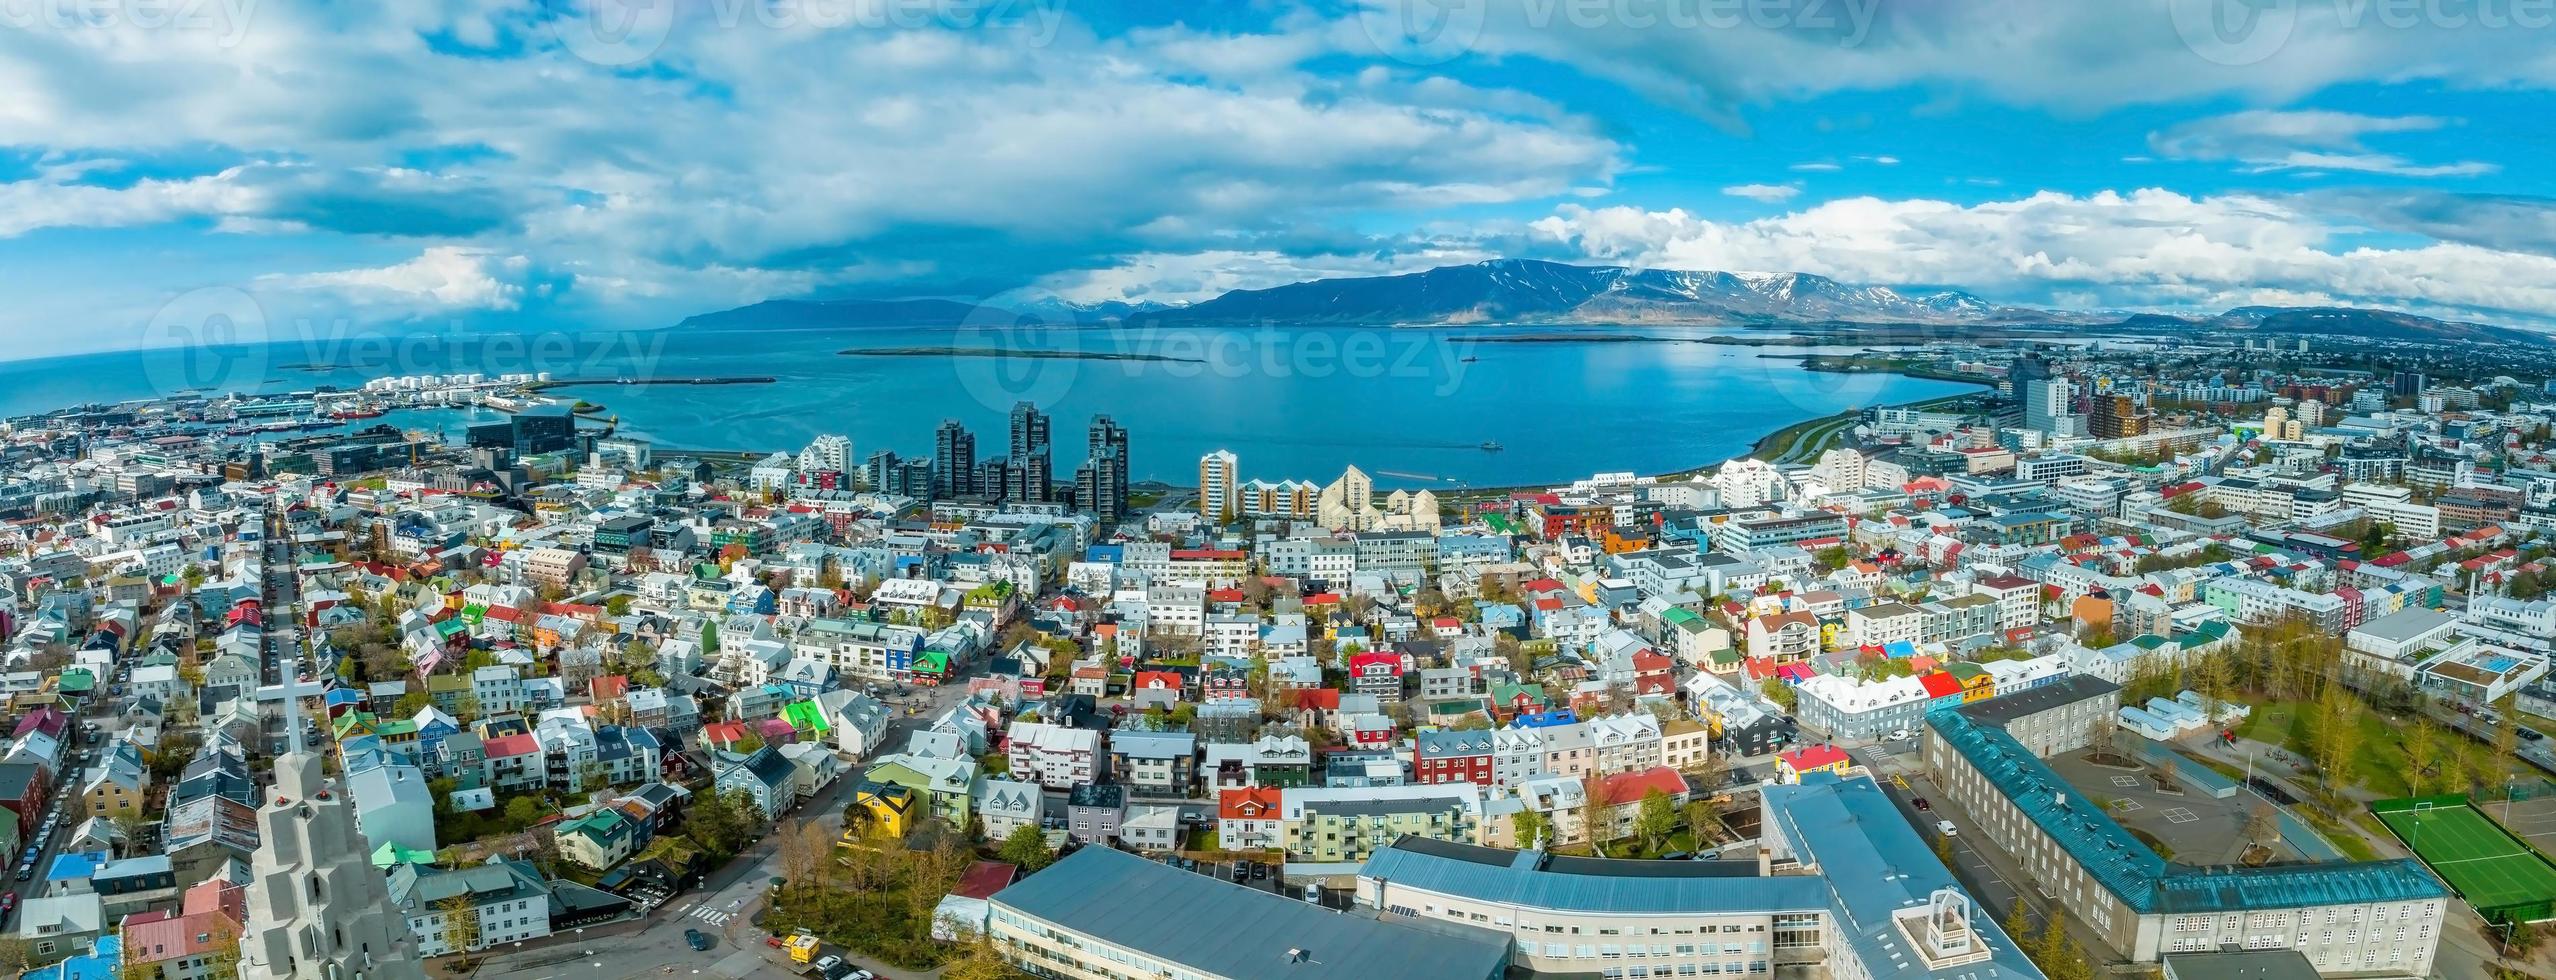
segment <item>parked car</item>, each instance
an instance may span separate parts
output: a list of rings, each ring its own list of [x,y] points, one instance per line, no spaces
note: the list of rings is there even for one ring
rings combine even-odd
[[[1922,797],[1917,797],[1912,800],[1914,808],[1920,811],[1929,811],[1932,807],[1929,799]]]
[[[1939,820],[1937,824],[1937,828],[1940,834],[1945,837],[1952,837],[1957,836],[1957,828],[1950,820]]]
[[[696,929],[686,929],[684,935],[686,944],[695,951],[705,951],[711,948],[711,942],[710,937]]]

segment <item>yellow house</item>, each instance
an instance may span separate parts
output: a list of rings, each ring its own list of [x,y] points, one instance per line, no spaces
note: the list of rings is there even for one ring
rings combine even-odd
[[[1968,703],[1987,699],[1994,696],[1994,676],[1977,664],[1965,662],[1956,662],[1943,665],[1944,672],[1950,675],[1961,685],[1961,703]]]
[[[904,838],[909,831],[918,801],[913,791],[902,785],[865,780],[855,788],[854,802],[864,808],[871,816],[869,836],[894,840]],[[852,834],[846,830],[847,844]]]
[[[91,817],[112,819],[119,816],[140,814],[144,806],[144,786],[137,774],[123,773],[101,768],[99,775],[82,788],[81,794],[86,814]]]

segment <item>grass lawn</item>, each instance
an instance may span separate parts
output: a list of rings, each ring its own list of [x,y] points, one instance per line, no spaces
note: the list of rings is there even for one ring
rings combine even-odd
[[[2407,766],[2400,727],[2375,710],[2363,712],[2360,719],[2362,746],[2350,769],[2354,784],[2390,799],[2412,794],[2406,778]],[[2259,704],[2237,730],[2241,736],[2276,745],[2303,757],[2313,758],[2309,718],[2311,703],[2300,701],[2282,701]]]

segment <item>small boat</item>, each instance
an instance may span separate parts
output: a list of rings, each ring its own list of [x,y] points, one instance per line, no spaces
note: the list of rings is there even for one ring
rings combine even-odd
[[[1485,441],[1478,446],[1482,451],[1489,452],[1498,452],[1502,451],[1504,447],[1499,443],[1495,441]]]
[[[1479,356],[1467,356],[1460,359],[1460,363],[1473,363],[1479,361]]]

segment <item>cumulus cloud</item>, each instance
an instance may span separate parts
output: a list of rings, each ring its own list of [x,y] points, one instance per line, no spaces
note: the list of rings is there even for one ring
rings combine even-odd
[[[1103,36],[1076,22],[897,29],[796,19],[678,24],[639,67],[583,61],[560,5],[494,2],[423,10],[385,4],[323,9],[259,6],[255,28],[221,40],[178,31],[0,31],[0,142],[97,154],[229,155],[238,166],[219,173],[108,188],[62,171],[0,190],[0,237],[38,230],[210,219],[228,231],[438,239],[474,254],[521,255],[560,273],[563,296],[622,315],[668,317],[784,293],[999,278],[1003,288],[1065,270],[1120,267],[1130,255],[1286,249],[1305,226],[1605,191],[1622,167],[1621,148],[1592,122],[1524,93],[1390,73],[1341,77],[1302,64],[1339,51],[1338,24],[1310,19],[1221,33],[1174,27]],[[444,292],[485,300],[460,277]]]
[[[522,255],[502,255],[454,246],[430,246],[413,259],[386,266],[263,277],[261,285],[293,291],[328,294],[356,307],[408,315],[463,311],[517,309],[526,291],[523,281],[531,262]]]
[[[1956,283],[2010,302],[2053,303],[2061,295],[2110,307],[2216,309],[2256,302],[2310,302],[2411,307],[2451,315],[2556,320],[2556,257],[2452,242],[2389,248],[2355,241],[2361,228],[2320,216],[2314,200],[2249,194],[2193,197],[2161,189],[2079,195],[2050,192],[1972,206],[1937,200],[1841,199],[1779,216],[1741,222],[1712,221],[1680,210],[1563,207],[1529,227],[1550,246],[1587,259],[1677,269],[1806,271],[1861,283]]]
[[[2362,3],[2265,4],[2261,17],[2233,31],[2208,19],[2224,5],[2180,0],[2053,3],[2007,0],[1960,3],[1890,4],[1861,0],[1837,2],[1571,4],[1536,0],[1481,0],[1440,33],[1445,56],[1540,58],[1618,81],[1660,102],[1744,130],[1743,109],[1843,92],[1872,92],[1913,85],[2072,114],[2218,98],[2273,105],[2350,82],[2436,80],[2476,87],[2547,87],[2556,83],[2556,23],[2542,12],[2475,10],[2414,9]],[[1443,20],[1437,0],[1363,0],[1365,25],[1437,25]]]
[[[1767,203],[1778,203],[1789,200],[1799,194],[1800,189],[1797,185],[1783,184],[1750,183],[1726,186],[1720,189],[1723,195],[1742,198]]]
[[[2250,110],[2189,121],[2149,135],[2149,147],[2159,156],[2170,159],[2235,162],[2254,172],[2285,170],[2354,171],[2405,177],[2462,177],[2490,173],[2498,169],[2494,164],[2472,161],[2426,165],[2368,148],[2363,138],[2374,135],[2435,132],[2458,122],[2434,116],[2377,116],[2321,110]]]

